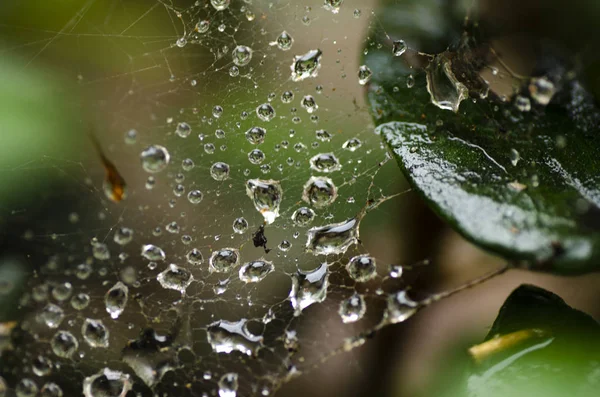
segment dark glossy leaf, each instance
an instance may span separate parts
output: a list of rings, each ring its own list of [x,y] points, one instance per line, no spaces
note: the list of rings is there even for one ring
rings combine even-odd
[[[368,89],[368,101],[378,132],[393,152],[399,165],[413,186],[436,212],[469,240],[511,260],[514,264],[534,269],[569,274],[600,270],[600,114],[592,98],[576,80],[565,82],[562,90],[548,106],[534,105],[530,112],[522,112],[512,103],[504,103],[491,97],[463,100],[457,113],[436,107],[431,103],[424,70],[407,65],[423,64],[425,58],[411,51],[400,57],[392,55],[392,40],[406,39],[408,45],[419,50],[437,49],[459,35],[461,28],[447,22],[448,18],[431,4],[420,9],[420,17],[414,20],[392,16],[402,15],[402,10],[411,10],[421,2],[411,0],[395,2],[381,9],[378,14],[380,18],[368,42],[365,62],[373,73]],[[475,48],[468,53],[448,51],[444,59],[453,59],[453,71],[463,79],[471,81],[470,89],[479,83],[471,79],[478,70],[461,66],[461,59],[470,58],[472,63],[478,62]],[[424,20],[429,21],[434,28],[424,29]],[[408,89],[407,82],[414,78],[414,86]]]

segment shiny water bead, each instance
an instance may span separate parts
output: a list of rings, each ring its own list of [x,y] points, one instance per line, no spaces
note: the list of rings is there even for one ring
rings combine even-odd
[[[318,106],[315,99],[312,95],[307,95],[302,98],[301,103],[302,108],[304,108],[308,113],[312,113],[318,109]]]
[[[297,82],[305,79],[311,77],[315,77],[318,75],[318,71],[321,66],[321,60],[322,54],[321,50],[317,49],[315,50],[311,50],[306,53],[302,55],[295,56],[292,63],[291,68],[292,74],[291,76],[293,81]]]
[[[333,153],[322,153],[316,155],[310,159],[310,163],[311,169],[321,172],[328,173],[340,170],[341,166],[340,162],[337,158]]]
[[[360,85],[364,85],[368,83],[370,80],[372,76],[372,71],[366,65],[362,65],[359,67],[358,74],[358,81]]]
[[[389,273],[390,277],[395,278],[401,278],[403,274],[404,270],[402,266],[401,265],[397,265],[393,264],[391,266],[390,264]]]
[[[262,345],[263,337],[258,335],[254,335],[248,330],[247,325],[248,320],[243,318],[238,321],[232,322],[221,320],[217,321],[208,325],[207,332],[207,339],[214,352],[219,353],[230,353],[234,351],[238,351],[249,356],[256,355],[258,350]]]
[[[15,392],[17,397],[33,397],[37,396],[39,390],[37,385],[32,379],[28,378],[22,378],[17,384],[15,388]]]
[[[336,15],[339,11],[344,0],[324,0],[324,7],[325,9],[330,11]]]
[[[225,373],[220,379],[218,383],[219,389],[218,391],[219,397],[236,397],[237,393],[238,385],[238,373]]]
[[[266,156],[265,156],[264,152],[259,149],[252,149],[248,154],[248,158],[251,163],[256,165],[260,164],[264,161]]]
[[[132,241],[134,232],[133,229],[125,227],[120,227],[116,229],[116,230],[113,238],[114,242],[122,246],[127,244],[131,242]]]
[[[328,284],[328,267],[327,263],[322,263],[318,268],[312,271],[306,272],[299,270],[292,276],[292,287],[289,296],[294,312],[294,316],[299,316],[305,308],[313,304],[322,302],[326,299]]]
[[[202,254],[200,250],[193,248],[193,249],[189,251],[186,255],[187,262],[191,264],[196,265],[202,264],[204,259]]]
[[[317,208],[322,208],[328,206],[336,200],[337,196],[337,189],[332,180],[326,177],[317,177],[313,176],[308,180],[304,186],[303,191],[302,199],[306,202]]]
[[[245,132],[245,136],[248,142],[252,144],[257,145],[263,143],[265,139],[266,133],[267,132],[265,128],[259,127],[253,127],[251,128]]]
[[[54,304],[48,303],[42,310],[38,315],[38,319],[50,328],[56,328],[60,325],[64,318],[64,312],[62,308]]]
[[[309,224],[314,220],[315,214],[313,210],[309,208],[305,207],[301,207],[293,213],[291,218],[294,223],[299,226],[305,226]]]
[[[63,392],[61,388],[57,384],[52,382],[49,382],[45,384],[44,385],[40,391],[39,396],[40,397],[63,397]]]
[[[187,198],[190,203],[195,205],[200,203],[203,199],[203,193],[199,190],[192,190],[188,193]]]
[[[377,275],[376,270],[376,262],[374,258],[368,255],[359,255],[350,259],[346,267],[347,272],[351,278],[358,282],[364,282],[369,280],[373,278]]]
[[[276,43],[277,47],[281,50],[286,51],[290,49],[292,47],[294,40],[291,35],[285,31],[283,31],[277,38]]]
[[[71,357],[79,347],[79,343],[73,334],[67,331],[60,330],[52,338],[50,343],[53,353],[59,357],[64,358],[71,358]]]
[[[51,360],[41,355],[39,355],[32,360],[32,370],[35,375],[41,377],[49,375],[52,371],[53,365]]]
[[[188,123],[184,122],[180,122],[177,126],[175,131],[178,136],[184,138],[186,138],[191,134],[192,130],[191,126]]]
[[[343,323],[352,323],[362,319],[367,309],[365,301],[363,296],[355,292],[352,296],[340,302],[340,306],[338,312],[339,313]]]
[[[204,145],[204,151],[208,154],[213,154],[215,152],[215,148],[214,144],[210,143],[208,143]]]
[[[200,20],[196,25],[195,30],[200,33],[206,33],[209,29],[210,25],[210,21],[206,20]]]
[[[526,97],[521,95],[517,95],[514,102],[515,106],[519,111],[524,112],[529,112],[531,109],[531,104],[530,99]]]
[[[240,67],[247,65],[251,61],[252,57],[252,49],[247,46],[240,45],[234,48],[232,53],[232,57],[234,64]]]
[[[278,246],[279,250],[283,252],[286,252],[292,247],[292,243],[288,240],[282,240]]]
[[[544,76],[540,77],[532,78],[528,87],[531,98],[535,100],[538,104],[546,106],[551,100],[556,92],[556,88],[554,84],[551,80]]]
[[[211,5],[218,11],[221,11],[226,9],[229,7],[230,3],[231,0],[210,0]]]
[[[335,255],[344,253],[351,246],[357,243],[359,238],[359,223],[356,218],[352,218],[346,221],[313,228],[309,229],[307,236],[306,250],[316,255]]]
[[[232,248],[224,248],[213,252],[209,261],[209,270],[212,272],[226,272],[233,268],[239,264],[239,250]]]
[[[281,100],[282,102],[287,104],[292,102],[294,98],[294,93],[291,91],[284,91],[281,96]]]
[[[406,78],[406,85],[409,89],[413,87],[415,83],[415,79],[413,75],[411,74],[409,74]]]
[[[216,162],[211,166],[210,170],[210,174],[213,179],[217,181],[223,181],[229,178],[230,172],[230,167],[228,164],[221,162]]]
[[[356,150],[362,146],[362,142],[357,138],[352,138],[348,140],[342,145],[342,148],[352,152],[356,151]]]
[[[85,280],[90,276],[93,271],[93,267],[92,267],[91,263],[85,262],[84,263],[78,264],[76,268],[75,269],[75,274],[77,278],[81,280]]]
[[[105,307],[112,319],[117,319],[121,315],[125,308],[127,303],[129,290],[126,285],[119,281],[106,293],[105,298]]]
[[[141,157],[142,166],[145,171],[152,173],[156,173],[164,170],[167,166],[170,160],[170,155],[168,151],[165,147],[158,145],[151,145],[142,152],[140,157]]]
[[[71,298],[71,306],[76,310],[82,310],[86,308],[89,304],[90,302],[90,298],[88,294],[84,293],[78,293]]]
[[[184,294],[187,288],[192,282],[194,279],[193,275],[187,270],[174,264],[170,264],[167,269],[157,275],[157,280],[163,288],[168,289],[172,289],[180,292]]]
[[[330,133],[327,131],[322,129],[315,131],[316,137],[319,141],[325,142],[329,142],[330,141],[332,137]]]
[[[513,166],[517,166],[517,165],[521,158],[520,154],[516,149],[512,148],[511,147],[509,155],[511,163]]]
[[[92,246],[92,254],[94,258],[99,260],[102,261],[110,259],[110,251],[107,244],[99,242],[98,242],[95,237],[91,242]]]
[[[402,291],[389,295],[387,307],[385,314],[385,321],[392,324],[395,323],[403,322],[417,312],[420,307],[419,303],[413,300],[407,295],[407,291]]]
[[[238,234],[242,234],[246,232],[248,228],[248,223],[246,219],[242,217],[239,217],[234,220],[232,227],[234,232]]]
[[[96,374],[85,378],[83,384],[83,393],[85,397],[125,397],[132,388],[132,381],[130,380],[130,376],[119,371],[115,371],[108,368],[105,368]]]
[[[152,261],[160,261],[165,260],[166,256],[165,252],[159,247],[152,244],[146,244],[142,246],[142,250],[141,255],[146,259]]]
[[[274,270],[274,265],[270,262],[262,258],[257,260],[246,263],[240,268],[239,272],[239,276],[240,280],[246,283],[254,283],[262,281],[266,276]]]
[[[400,56],[404,54],[408,47],[404,41],[405,40],[397,40],[393,41],[393,46],[392,51],[394,56]]]
[[[182,169],[185,171],[191,171],[195,166],[195,164],[193,160],[189,158],[185,158],[187,159],[182,160]]]
[[[248,197],[250,197],[257,211],[259,211],[263,216],[267,224],[271,224],[279,215],[280,204],[283,198],[283,190],[279,181],[271,180],[251,179],[246,182],[246,190]]]
[[[84,339],[88,345],[94,348],[105,348],[109,346],[109,331],[108,329],[101,320],[92,319],[86,318],[82,324],[81,333]]]
[[[267,122],[272,120],[275,116],[276,114],[275,110],[272,105],[268,103],[263,103],[265,104],[259,105],[256,109],[256,113],[259,118],[263,121]]]

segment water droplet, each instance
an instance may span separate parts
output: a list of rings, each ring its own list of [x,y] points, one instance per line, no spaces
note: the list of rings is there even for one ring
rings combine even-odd
[[[515,103],[514,101],[515,106],[519,111],[524,112],[529,112],[531,109],[531,104],[530,99],[526,97],[521,95],[517,95],[515,98]]]
[[[274,118],[276,114],[275,110],[272,105],[268,103],[263,103],[265,104],[259,105],[256,109],[256,113],[258,117],[262,120],[266,122],[270,121]]]
[[[298,270],[296,274],[292,275],[292,287],[289,296],[292,306],[295,311],[294,315],[299,316],[304,309],[314,303],[322,302],[326,299],[328,284],[328,268],[327,263],[322,263],[318,268],[309,272]]]
[[[321,129],[316,131],[316,138],[320,141],[324,142],[328,142],[330,141],[332,137],[330,133],[328,131]]]
[[[255,207],[263,216],[267,224],[271,224],[279,215],[279,209],[283,196],[283,191],[279,181],[271,180],[249,179],[246,184],[246,190],[247,194],[251,199]]]
[[[281,252],[286,252],[292,247],[292,243],[290,241],[286,240],[282,240],[278,246],[279,250],[283,251]]]
[[[56,333],[52,338],[50,344],[51,344],[51,348],[55,355],[62,358],[70,358],[75,352],[78,348],[78,342],[74,335],[70,332],[61,330]]]
[[[550,102],[556,91],[554,83],[544,76],[537,78],[532,78],[528,88],[531,96],[538,104],[546,106]]]
[[[240,234],[242,234],[246,232],[248,228],[248,223],[246,219],[242,217],[240,217],[235,219],[232,226],[235,233]]]
[[[157,275],[157,280],[163,288],[168,289],[172,289],[180,292],[184,295],[187,288],[191,283],[194,279],[191,273],[187,270],[174,264],[170,264],[167,269]]]
[[[213,179],[217,181],[223,181],[229,178],[230,172],[230,167],[228,164],[221,162],[216,162],[211,166],[210,170],[210,174]]]
[[[141,158],[142,166],[144,170],[150,173],[156,173],[164,170],[167,166],[170,160],[170,155],[166,148],[162,146],[158,145],[152,145],[147,148],[141,153]]]
[[[294,212],[291,218],[296,225],[301,226],[305,226],[309,224],[314,220],[315,214],[313,210],[309,208],[305,207],[301,207]]]
[[[367,309],[365,301],[363,296],[357,293],[355,293],[345,300],[341,301],[338,313],[339,313],[342,319],[343,323],[350,323],[355,322],[361,319],[364,315]]]
[[[221,377],[218,383],[219,389],[218,394],[219,392],[219,397],[236,397],[237,393],[238,385],[238,374],[234,373],[227,373]]]
[[[292,102],[294,97],[294,93],[291,91],[284,91],[281,96],[281,100],[282,102],[287,104]]]
[[[353,12],[353,17],[359,19],[362,14],[361,10],[359,9],[355,9]]]
[[[262,258],[257,260],[246,263],[240,268],[239,272],[239,276],[240,280],[246,283],[253,283],[262,281],[266,276],[274,270],[274,265],[270,262]]]
[[[391,295],[389,295],[387,307],[385,314],[385,321],[392,324],[402,322],[404,321],[416,313],[419,308],[419,303],[413,300],[407,295],[407,291],[401,291]]]
[[[240,67],[247,65],[251,61],[252,57],[252,49],[247,46],[239,45],[233,50],[232,55],[233,60],[234,64]]]
[[[291,35],[285,31],[283,31],[278,37],[275,44],[276,44],[279,49],[285,51],[289,50],[292,47],[294,40]]]
[[[40,391],[39,397],[61,397],[63,396],[63,392],[61,388],[57,384],[52,382],[49,382],[44,385]]]
[[[358,282],[365,282],[373,278],[377,275],[376,270],[376,262],[374,258],[368,255],[359,255],[352,258],[347,264],[346,269],[348,273],[351,278]]]
[[[188,194],[187,199],[188,197],[188,201],[192,204],[198,204],[202,201],[203,197],[203,193],[199,190],[191,190]]]
[[[309,229],[306,247],[308,251],[318,255],[340,254],[345,252],[350,246],[357,243],[359,238],[359,222],[355,217],[343,222],[330,224],[325,226],[316,227]]]
[[[366,65],[362,65],[359,67],[358,74],[358,81],[360,85],[364,85],[368,83],[370,80],[372,76],[372,71]]]
[[[108,312],[112,319],[117,319],[121,314],[124,310],[128,299],[128,293],[129,291],[126,285],[119,281],[106,293],[105,298],[105,303],[106,311]]]
[[[321,172],[328,173],[340,170],[342,166],[336,156],[332,153],[321,153],[323,154],[318,154],[311,158],[310,161],[311,169]]]
[[[400,265],[390,265],[389,273],[390,277],[395,278],[401,278],[403,274],[403,267]]]
[[[249,161],[253,164],[261,164],[265,159],[265,154],[259,149],[254,149],[248,153],[248,157]]]
[[[110,259],[110,251],[107,245],[108,244],[98,242],[95,238],[91,240],[92,248],[92,253],[94,257],[95,258],[102,261]]]
[[[17,384],[15,390],[17,397],[33,397],[37,396],[38,392],[38,387],[36,383],[32,380],[28,378],[22,378]]]
[[[159,247],[152,244],[146,244],[142,246],[142,250],[141,254],[144,258],[149,260],[152,261],[161,261],[165,260],[166,256],[165,252]]]
[[[209,261],[209,270],[212,272],[226,272],[233,268],[239,264],[239,253],[237,249],[231,248],[224,248],[213,252]]]
[[[301,103],[302,108],[304,108],[308,113],[312,113],[318,109],[318,106],[313,96],[309,95],[307,95],[302,98]]]
[[[236,322],[231,322],[223,320],[218,321],[209,325],[207,329],[207,339],[213,350],[218,353],[230,353],[233,351],[238,351],[249,356],[255,355],[262,344],[263,338],[262,336],[252,334],[247,328],[247,319],[243,318]]]
[[[187,262],[194,265],[198,265],[202,263],[203,261],[203,256],[199,249],[193,248],[193,249],[189,251],[186,255]]]
[[[337,189],[332,180],[326,177],[316,177],[312,176],[304,185],[302,199],[317,208],[322,208],[328,206],[336,200],[337,196]]]
[[[339,11],[341,6],[344,0],[324,0],[324,7],[325,9],[330,11],[336,15]]]
[[[397,40],[393,41],[393,47],[392,51],[394,56],[400,56],[404,54],[408,47],[404,41],[405,40]]]
[[[310,77],[316,77],[319,69],[321,65],[321,60],[322,54],[321,50],[317,49],[315,50],[311,50],[304,54],[300,55],[294,57],[293,62],[291,66],[292,76],[292,80],[296,82],[303,80]]]
[[[41,377],[49,375],[52,371],[53,366],[51,360],[41,355],[39,355],[32,360],[32,370],[35,375]]]
[[[109,331],[108,329],[101,320],[90,319],[88,318],[84,320],[81,330],[82,335],[84,339],[91,347],[96,348],[104,348],[108,347],[109,343]]]
[[[85,293],[79,293],[75,295],[74,295],[72,299],[71,300],[71,306],[76,310],[82,310],[86,308],[89,305],[90,301],[90,296]]]
[[[206,33],[208,30],[210,26],[210,21],[206,20],[202,20],[202,21],[197,22],[195,30],[200,33]]]
[[[38,319],[50,328],[57,328],[61,323],[64,318],[64,312],[62,308],[54,304],[48,303],[42,310],[38,316]]]
[[[132,388],[132,381],[130,380],[130,376],[119,371],[115,371],[108,368],[105,368],[98,373],[92,376],[85,378],[83,384],[83,392],[85,397],[125,397]]]
[[[516,149],[512,148],[510,150],[510,159],[511,163],[513,166],[517,166],[517,165],[520,160],[521,159],[520,154]]]
[[[183,138],[187,138],[191,133],[192,129],[190,125],[188,123],[184,122],[180,122],[177,126],[176,131],[175,131],[177,135]]]
[[[131,228],[123,227],[119,227],[115,232],[113,239],[115,243],[116,243],[122,246],[127,244],[131,242],[133,238],[133,234],[134,232]]]
[[[431,100],[433,104],[441,109],[450,110],[454,112],[458,112],[460,103],[468,97],[468,90],[465,85],[458,80],[453,73],[450,59],[443,54],[439,54],[430,62],[426,69],[427,85],[427,89],[430,94]]]
[[[229,7],[230,3],[231,0],[210,0],[211,4],[217,11],[221,11],[226,9]]]
[[[245,132],[245,136],[248,141],[252,144],[257,145],[263,143],[266,135],[266,129],[265,129],[261,127],[253,127],[251,128]]]
[[[342,145],[342,148],[347,150],[351,152],[355,151],[362,146],[362,142],[357,138],[352,138],[348,140]]]

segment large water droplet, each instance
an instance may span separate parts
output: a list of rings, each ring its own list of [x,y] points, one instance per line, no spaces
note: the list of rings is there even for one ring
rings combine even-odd
[[[39,390],[37,385],[32,379],[28,378],[23,378],[18,382],[16,386],[15,391],[17,397],[33,397],[37,396]]]
[[[355,217],[346,221],[309,229],[306,247],[308,251],[318,255],[327,255],[344,253],[350,246],[357,243],[359,236],[358,221]]]
[[[365,301],[363,296],[355,292],[354,294],[340,303],[339,312],[341,318],[344,323],[350,323],[355,322],[361,319],[364,315],[367,309]]]
[[[152,173],[156,173],[164,170],[167,166],[170,160],[170,155],[166,148],[162,146],[158,145],[152,145],[147,148],[141,153],[141,160],[143,169],[148,172]]]
[[[318,108],[318,106],[315,99],[312,95],[307,95],[302,98],[301,103],[301,107],[305,109],[309,114],[315,112]]]
[[[105,326],[101,320],[89,319],[89,318],[84,320],[81,330],[82,335],[84,339],[91,347],[96,348],[104,348],[108,347],[109,343],[109,329]]]
[[[174,264],[170,264],[168,268],[162,272],[157,275],[157,280],[163,288],[176,290],[184,294],[187,288],[191,283],[194,279],[192,274],[187,270]]]
[[[532,78],[528,88],[531,96],[538,104],[546,106],[550,102],[556,91],[554,83],[544,76],[537,78]]]
[[[83,386],[83,392],[85,397],[125,397],[132,387],[130,376],[119,371],[115,371],[108,368],[105,368],[98,373],[84,379]]]
[[[334,202],[337,197],[337,189],[332,180],[327,177],[313,176],[304,184],[302,199],[317,208],[325,207]]]
[[[63,397],[63,392],[61,388],[57,384],[52,382],[49,382],[44,385],[40,391],[39,397]]]
[[[229,7],[230,3],[231,0],[210,0],[211,4],[217,11],[221,11],[226,9]]]
[[[233,61],[236,65],[241,67],[247,65],[251,61],[252,57],[252,49],[247,46],[239,45],[233,50],[232,55]]]
[[[238,351],[249,356],[256,355],[257,351],[262,345],[263,337],[251,333],[247,328],[247,324],[248,320],[244,318],[236,322],[231,322],[223,320],[218,321],[209,325],[207,329],[207,339],[213,350],[218,353],[230,353],[233,351]]]
[[[209,270],[212,272],[226,272],[238,265],[239,261],[239,250],[232,248],[224,248],[213,252],[209,261]]]
[[[321,65],[321,60],[322,54],[321,50],[317,49],[315,50],[311,50],[304,54],[300,55],[294,57],[293,62],[291,66],[292,76],[291,76],[293,81],[300,81],[310,77],[316,77],[319,69]]]
[[[256,145],[259,144],[263,143],[266,135],[267,130],[261,127],[253,127],[251,128],[245,132],[245,136],[248,141],[249,142]]]
[[[134,232],[131,228],[123,227],[119,227],[116,231],[113,238],[115,243],[116,243],[123,246],[131,242],[133,238],[133,234]]]
[[[270,121],[274,118],[276,114],[275,110],[272,105],[268,103],[263,103],[265,104],[259,105],[256,109],[256,113],[259,118],[260,119],[266,122]]]
[[[192,130],[191,126],[188,123],[184,122],[180,122],[177,126],[175,131],[177,135],[183,138],[186,138],[191,134]]]
[[[458,81],[452,70],[451,61],[444,54],[436,55],[426,68],[427,85],[427,89],[430,94],[431,102],[438,107],[442,109],[458,112],[459,106],[462,101],[468,97],[468,90],[465,85]]]
[[[218,383],[219,389],[218,394],[219,392],[219,397],[236,397],[237,393],[238,385],[238,374],[234,373],[228,373],[223,375],[220,379]]]
[[[352,258],[347,264],[346,269],[348,273],[351,278],[358,282],[365,282],[373,278],[377,275],[376,270],[376,263],[375,258],[368,255],[359,255]]]
[[[299,316],[304,309],[314,303],[319,303],[324,301],[327,295],[328,279],[328,267],[327,263],[322,263],[318,268],[309,272],[298,270],[296,274],[292,275],[292,287],[289,296],[292,306],[295,310],[294,315]]]
[[[239,272],[239,276],[240,280],[246,283],[252,283],[259,282],[262,280],[270,273],[274,270],[274,265],[270,262],[262,258],[257,260],[246,263],[240,268]]]
[[[344,0],[324,0],[324,7],[325,9],[330,11],[335,14],[339,13],[340,8],[343,3]]]
[[[61,330],[56,333],[52,338],[50,344],[51,344],[51,348],[55,355],[62,358],[70,358],[75,352],[78,348],[78,342],[74,335],[70,332]]]
[[[249,179],[246,184],[246,190],[247,194],[251,199],[255,207],[263,216],[267,224],[271,224],[279,215],[279,208],[284,194],[279,181],[271,180]]]
[[[210,174],[213,179],[217,181],[223,181],[229,178],[230,172],[230,167],[228,164],[221,162],[216,162],[211,166],[210,170]]]
[[[283,31],[278,37],[275,44],[276,44],[279,49],[285,51],[289,50],[292,46],[294,41],[291,35],[285,31]]]
[[[38,319],[50,328],[57,328],[61,323],[64,318],[64,312],[62,308],[54,304],[51,303],[46,305],[38,315]]]
[[[165,252],[159,247],[152,244],[147,244],[142,246],[142,250],[141,254],[144,258],[149,260],[152,261],[161,261],[165,260],[166,256]]]
[[[52,371],[53,365],[51,360],[41,355],[39,355],[32,360],[32,370],[34,374],[41,377],[49,375]]]
[[[404,321],[416,313],[419,308],[419,303],[413,300],[407,295],[407,291],[401,291],[389,296],[387,307],[385,314],[385,321],[392,324],[402,322]]]
[[[119,281],[106,293],[105,298],[105,303],[106,311],[110,314],[111,318],[116,319],[119,317],[124,310],[128,299],[128,288],[126,285]]]
[[[316,171],[327,173],[333,172],[341,169],[341,165],[339,161],[336,156],[332,153],[321,153],[323,154],[318,154],[311,158],[310,161],[311,168]]]

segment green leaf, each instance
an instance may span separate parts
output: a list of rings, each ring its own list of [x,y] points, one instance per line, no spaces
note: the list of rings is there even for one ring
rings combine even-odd
[[[402,58],[392,55],[392,40],[405,39],[410,46],[421,51],[447,45],[448,38],[457,37],[461,26],[451,23],[430,0],[419,9],[420,17],[416,20],[394,17],[414,8],[417,1],[409,0],[386,6],[378,12],[379,21],[367,43],[365,62],[373,73],[367,92],[369,106],[379,133],[392,151],[405,175],[434,211],[469,240],[510,260],[514,264],[532,269],[568,274],[575,274],[600,270],[600,114],[592,98],[576,80],[569,81],[548,106],[535,105],[530,112],[521,112],[513,104],[491,99],[465,99],[456,113],[438,108],[431,103],[424,70],[407,65],[423,62],[423,57],[410,50]],[[474,53],[447,52],[442,60],[452,59],[459,70],[460,62]],[[422,20],[427,20],[436,28],[424,29]],[[413,78],[415,86],[407,87],[407,81]],[[463,77],[470,78],[468,64]]]
[[[550,292],[531,285],[522,285],[512,293],[503,305],[486,340],[528,329],[533,329],[543,332],[545,336],[531,338],[507,349],[499,349],[485,360],[472,366],[464,385],[469,396],[523,396],[537,395],[549,397],[570,395],[581,396],[595,396],[600,386],[600,324],[586,314],[570,307],[558,296]]]

